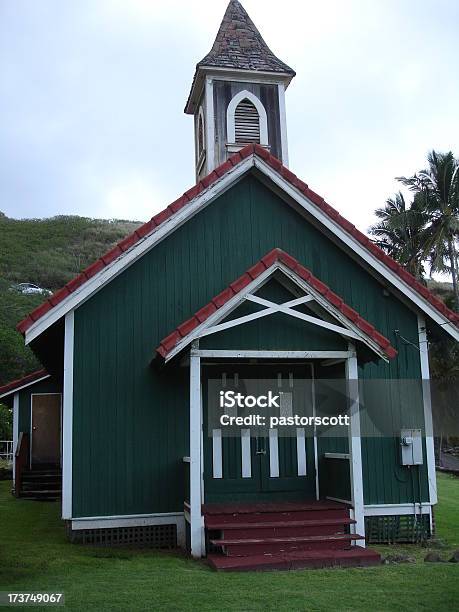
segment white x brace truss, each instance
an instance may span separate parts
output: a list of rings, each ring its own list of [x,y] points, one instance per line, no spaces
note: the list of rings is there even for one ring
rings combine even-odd
[[[346,338],[363,342],[380,357],[387,361],[387,357],[378,344],[348,319],[316,290],[281,262],[276,262],[268,269],[238,293],[184,338],[170,351],[165,360],[167,362],[181,351],[194,340],[277,313],[281,313],[339,334]],[[304,293],[301,297],[279,304],[260,297],[254,294],[278,271],[286,277],[299,289]],[[220,322],[232,313],[244,301],[249,301],[264,307],[262,310],[227,321]],[[339,324],[295,310],[294,307],[313,302],[324,309],[328,318],[332,318]]]

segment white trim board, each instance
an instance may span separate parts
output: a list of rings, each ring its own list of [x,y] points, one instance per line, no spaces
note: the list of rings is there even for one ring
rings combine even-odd
[[[243,359],[247,358],[274,359],[318,359],[323,358],[340,353],[344,360],[349,354],[345,351],[293,351],[247,350],[201,349],[194,353],[203,358],[211,359],[212,358],[239,358]]]
[[[186,542],[184,512],[179,513],[165,513],[104,517],[87,517],[71,519],[71,529],[76,531],[90,529],[132,527],[150,526],[159,525],[176,525],[177,541],[177,545],[181,548],[185,548]]]
[[[15,392],[13,399],[13,484],[15,483],[16,461],[16,453],[19,435],[19,392]]]
[[[431,514],[431,505],[428,503],[421,503],[423,504],[416,503],[415,505],[411,503],[412,504],[391,504],[369,505],[364,505],[364,512],[365,516],[389,516],[419,514],[420,509],[422,510],[422,514]]]
[[[285,94],[285,90],[286,88],[284,83],[278,83],[278,98],[279,110],[280,128],[281,140],[282,162],[285,167],[289,166],[288,148],[287,127],[286,115]]]
[[[266,177],[286,195],[299,205],[301,209],[318,221],[320,225],[337,237],[340,242],[353,252],[376,273],[380,282],[388,283],[407,298],[420,310],[441,326],[455,339],[459,342],[459,329],[395,273],[362,245],[336,222],[260,158],[254,154],[242,161],[157,228],[149,235],[120,256],[33,324],[25,333],[25,342],[29,343],[70,310],[74,309],[174,231],[227,190],[249,170],[255,168]]]
[[[64,365],[62,427],[62,519],[70,519],[72,516],[72,456],[73,434],[73,369],[74,347],[74,312],[72,311],[66,314],[65,319],[64,352]]]
[[[10,390],[0,395],[0,399],[9,395],[14,394],[30,386],[38,383],[48,378],[50,378],[50,374],[47,374],[42,377],[35,380],[27,383],[19,387]]]

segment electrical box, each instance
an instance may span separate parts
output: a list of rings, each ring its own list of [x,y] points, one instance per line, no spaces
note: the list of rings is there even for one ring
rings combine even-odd
[[[413,465],[420,465],[423,463],[422,440],[422,433],[420,429],[402,429],[400,435],[401,457],[401,463],[406,466]]]

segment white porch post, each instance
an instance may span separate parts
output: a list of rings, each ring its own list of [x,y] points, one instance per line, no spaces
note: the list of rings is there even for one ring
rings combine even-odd
[[[16,460],[15,454],[17,449],[18,440],[19,434],[19,392],[16,392],[13,397],[13,446],[12,450],[13,454],[12,462],[13,468],[13,484],[15,484]]]
[[[200,356],[195,353],[200,348],[197,340],[192,345],[190,356],[190,534],[191,556],[198,558],[202,557],[203,526],[201,510],[201,476],[202,471],[201,464],[201,433],[202,429],[201,396],[201,377]]]
[[[360,415],[359,410],[360,406],[359,397],[358,369],[356,352],[354,346],[350,344],[349,348],[351,355],[346,361],[346,376],[348,384],[349,408],[350,423],[349,428],[350,481],[351,487],[351,498],[353,506],[354,519],[356,520],[355,528],[355,532],[365,537],[363,485],[360,427]],[[359,541],[359,545],[364,546],[364,541]]]

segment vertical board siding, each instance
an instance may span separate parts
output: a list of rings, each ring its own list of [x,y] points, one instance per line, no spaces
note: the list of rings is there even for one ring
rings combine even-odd
[[[381,285],[341,250],[253,176],[249,175],[166,239],[76,310],[75,317],[74,427],[73,474],[74,517],[178,511],[183,508],[182,457],[188,454],[188,368],[173,364],[163,367],[150,363],[161,339],[205,304],[274,247],[281,247],[297,258],[387,336],[400,353],[391,363],[366,364],[360,372],[363,378],[420,378],[419,353],[400,342],[394,330],[416,343],[417,333],[416,315],[393,296],[384,297]],[[411,490],[397,479],[397,458],[393,441],[363,440],[365,503],[390,503],[411,501]],[[298,328],[289,331],[284,317],[275,314],[279,321],[270,332],[260,319],[254,327],[254,348],[297,348]],[[400,398],[394,397],[394,404],[377,405],[374,410],[401,411]],[[331,342],[324,334],[319,334],[317,344]],[[305,329],[301,336],[312,338],[314,331]],[[226,341],[231,344],[236,336],[226,335]],[[421,476],[427,486],[424,465]]]

